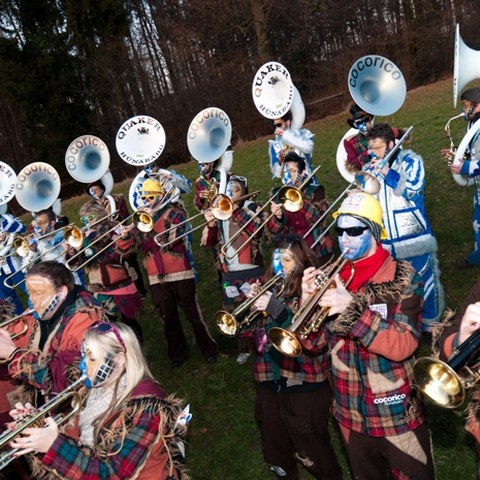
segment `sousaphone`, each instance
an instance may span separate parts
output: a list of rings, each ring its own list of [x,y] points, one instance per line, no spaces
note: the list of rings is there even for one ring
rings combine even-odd
[[[107,145],[98,137],[91,135],[84,135],[74,139],[67,149],[65,156],[65,162],[68,173],[76,180],[82,183],[91,183],[100,179],[108,171],[110,160],[110,155]]]
[[[145,115],[138,115],[125,121],[118,130],[116,135],[115,144],[117,152],[123,161],[133,166],[142,167],[154,162],[162,153],[165,147],[166,137],[164,128],[159,121],[152,117]]]
[[[32,212],[37,212],[51,207],[57,199],[59,195],[61,187],[60,176],[53,166],[43,162],[35,162],[24,167],[18,174],[15,190],[15,196],[20,206],[26,210]]]
[[[15,193],[15,189],[16,181],[17,177],[13,168],[4,162],[0,162],[0,205],[6,204],[14,197]]]

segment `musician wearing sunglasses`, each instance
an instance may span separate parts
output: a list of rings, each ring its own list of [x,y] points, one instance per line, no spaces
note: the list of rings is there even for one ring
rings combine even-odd
[[[160,384],[155,381],[149,369],[136,336],[130,328],[121,323],[100,323],[95,324],[86,332],[82,347],[81,369],[86,378],[85,383],[87,390],[86,397],[79,415],[80,436],[79,441],[59,431],[57,423],[50,417],[46,419],[46,428],[27,428],[22,436],[18,436],[11,446],[19,449],[18,456],[37,451],[34,470],[44,478],[73,479],[157,479],[161,480],[188,479],[182,461],[187,418],[182,418],[182,402],[172,395],[167,396]],[[24,407],[19,403],[11,413],[16,416],[24,414]]]
[[[431,441],[420,393],[414,386],[413,371],[414,355],[420,336],[423,291],[421,280],[407,261],[393,259],[380,240],[387,236],[382,224],[382,213],[380,204],[374,197],[362,192],[355,192],[346,197],[335,216],[340,252],[353,263],[347,263],[333,279],[334,288],[327,289],[319,301],[319,307],[328,308],[328,317],[323,327],[302,341],[304,348],[328,346],[330,351],[329,366],[332,374],[334,398],[333,414],[339,424],[352,472],[352,477],[359,480],[385,480],[387,468],[395,479],[430,480],[435,478]],[[315,279],[322,271],[308,268],[304,271],[302,283],[302,303],[315,292]]]
[[[67,255],[67,260],[74,269],[83,264],[87,290],[91,293],[103,304],[108,305],[109,315],[117,316],[134,330],[142,341],[142,331],[141,326],[137,319],[142,305],[141,298],[134,282],[135,273],[126,259],[139,247],[141,240],[135,229],[128,226],[121,226],[115,228],[116,222],[110,219],[100,222],[96,222],[108,215],[106,209],[96,201],[90,201],[82,206],[79,213],[82,221],[86,227],[84,243],[78,250],[71,248]]]
[[[153,217],[154,227],[151,232],[143,235],[142,242],[142,250],[144,257],[144,265],[147,272],[151,291],[152,301],[164,325],[169,357],[173,368],[180,367],[187,359],[189,355],[189,347],[181,324],[178,308],[181,303],[187,319],[191,324],[198,346],[207,363],[212,363],[216,361],[218,348],[207,327],[197,300],[196,291],[195,274],[190,241],[187,235],[177,240],[188,228],[187,222],[159,237],[159,244],[155,240],[155,236],[186,220],[187,213],[183,204],[178,197],[172,201],[162,202],[166,192],[158,180],[148,179],[142,183],[140,194],[145,203],[147,209]],[[171,243],[163,248],[158,245]]]
[[[394,259],[408,260],[419,274],[424,285],[424,299],[422,315],[422,330],[429,333],[440,320],[445,305],[443,288],[440,281],[441,274],[437,257],[438,245],[428,220],[424,204],[425,172],[422,158],[411,150],[398,150],[386,164],[383,160],[394,145],[394,135],[392,129],[386,124],[378,124],[373,127],[368,135],[369,152],[374,172],[380,184],[378,196],[383,212],[383,222],[387,235],[383,243]]]
[[[284,170],[284,162],[286,154],[291,151],[295,152],[304,159],[307,175],[313,171],[311,159],[314,147],[314,134],[305,128],[300,128],[296,129],[292,128],[292,112],[289,110],[284,116],[273,120],[273,125],[275,140],[268,140],[269,146],[268,148],[270,160],[270,169],[272,173],[272,178],[282,178]]]
[[[255,326],[254,378],[256,391],[255,418],[260,431],[264,458],[277,478],[299,479],[298,464],[302,466],[318,479],[342,480],[342,473],[331,444],[328,430],[329,410],[331,403],[331,392],[324,368],[326,359],[326,350],[307,352],[295,358],[284,355],[274,348],[267,335],[272,327],[286,327],[290,324],[292,315],[298,310],[301,293],[301,282],[304,269],[315,266],[316,259],[304,240],[297,235],[280,235],[275,239],[272,263],[265,276],[265,283],[275,275],[282,275],[285,281],[283,292],[275,288],[258,297],[253,308],[265,313]]]
[[[317,238],[323,233],[324,223],[318,224],[319,219],[328,206],[325,196],[325,190],[323,186],[311,182],[302,189],[303,206],[299,211],[290,212],[283,208],[277,199],[271,200],[271,211],[274,215],[268,223],[269,234],[296,234],[304,237],[310,247],[315,243],[314,251],[319,256],[330,256],[333,251],[333,242],[329,234],[325,235],[320,242],[316,242]],[[294,152],[290,152],[285,156],[283,185],[299,188],[308,176],[305,160]],[[273,189],[272,194],[276,193],[278,189]]]

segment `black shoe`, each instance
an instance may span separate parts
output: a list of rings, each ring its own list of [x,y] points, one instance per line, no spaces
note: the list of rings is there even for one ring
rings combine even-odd
[[[468,259],[464,258],[459,259],[456,264],[458,268],[465,269],[467,269],[476,266],[476,265],[468,261]]]
[[[184,364],[188,358],[188,352],[187,354],[180,357],[177,357],[171,360],[171,367],[173,368],[177,368]]]
[[[207,357],[205,359],[208,364],[212,364],[216,363],[217,359],[217,353],[210,355]]]

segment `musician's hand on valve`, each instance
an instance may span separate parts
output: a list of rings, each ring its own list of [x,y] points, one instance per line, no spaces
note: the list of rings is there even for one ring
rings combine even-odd
[[[335,282],[336,288],[331,288],[327,290],[322,296],[318,304],[323,307],[330,307],[329,316],[343,313],[352,301],[352,296],[345,287],[340,279],[339,275],[336,275],[333,280]]]
[[[316,291],[317,287],[315,281],[316,277],[321,273],[321,269],[315,269],[315,267],[308,267],[303,273],[301,286],[302,290],[302,294],[301,301],[302,303],[312,294]]]
[[[253,307],[256,310],[261,312],[265,311],[268,304],[272,295],[272,293],[268,291],[263,294],[254,302]]]
[[[375,170],[376,171],[386,176],[390,168],[387,162],[381,170],[379,170],[379,168],[382,161],[383,163],[383,159],[375,158],[374,157],[371,161],[371,163]]]
[[[468,306],[462,319],[459,332],[459,342],[460,344],[467,340],[470,335],[480,328],[480,302],[476,302]]]
[[[9,415],[14,419],[14,422],[7,423],[6,426],[9,428],[15,426],[16,421],[22,420],[32,413],[35,409],[28,401],[25,405],[19,402],[17,402],[12,410],[9,411]]]
[[[463,166],[463,160],[460,160],[458,164],[455,165],[451,164],[449,166],[452,174],[460,174],[462,166]]]
[[[22,432],[22,436],[17,437],[10,443],[10,447],[20,449],[13,455],[20,456],[32,452],[37,452],[44,453],[48,451],[54,442],[58,435],[58,426],[54,419],[50,417],[45,419],[45,427],[41,428],[27,428]]]
[[[9,332],[5,329],[0,329],[0,358],[6,359],[12,354],[17,347],[12,340]]]
[[[270,207],[271,213],[273,213],[278,219],[282,218],[282,206],[279,204],[277,204],[272,201],[271,203],[270,201]]]

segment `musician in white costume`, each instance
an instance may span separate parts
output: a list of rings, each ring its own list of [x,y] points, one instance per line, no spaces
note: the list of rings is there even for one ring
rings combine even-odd
[[[410,150],[400,150],[384,166],[382,161],[394,145],[395,138],[391,127],[386,124],[378,124],[373,127],[367,136],[372,164],[380,184],[378,196],[383,212],[383,225],[387,233],[387,238],[382,241],[383,246],[388,250],[394,259],[403,259],[409,261],[420,276],[424,286],[424,300],[422,314],[422,331],[430,332],[439,321],[444,309],[444,294],[440,279],[440,273],[437,256],[438,245],[430,226],[424,205],[425,172],[422,157]]]

